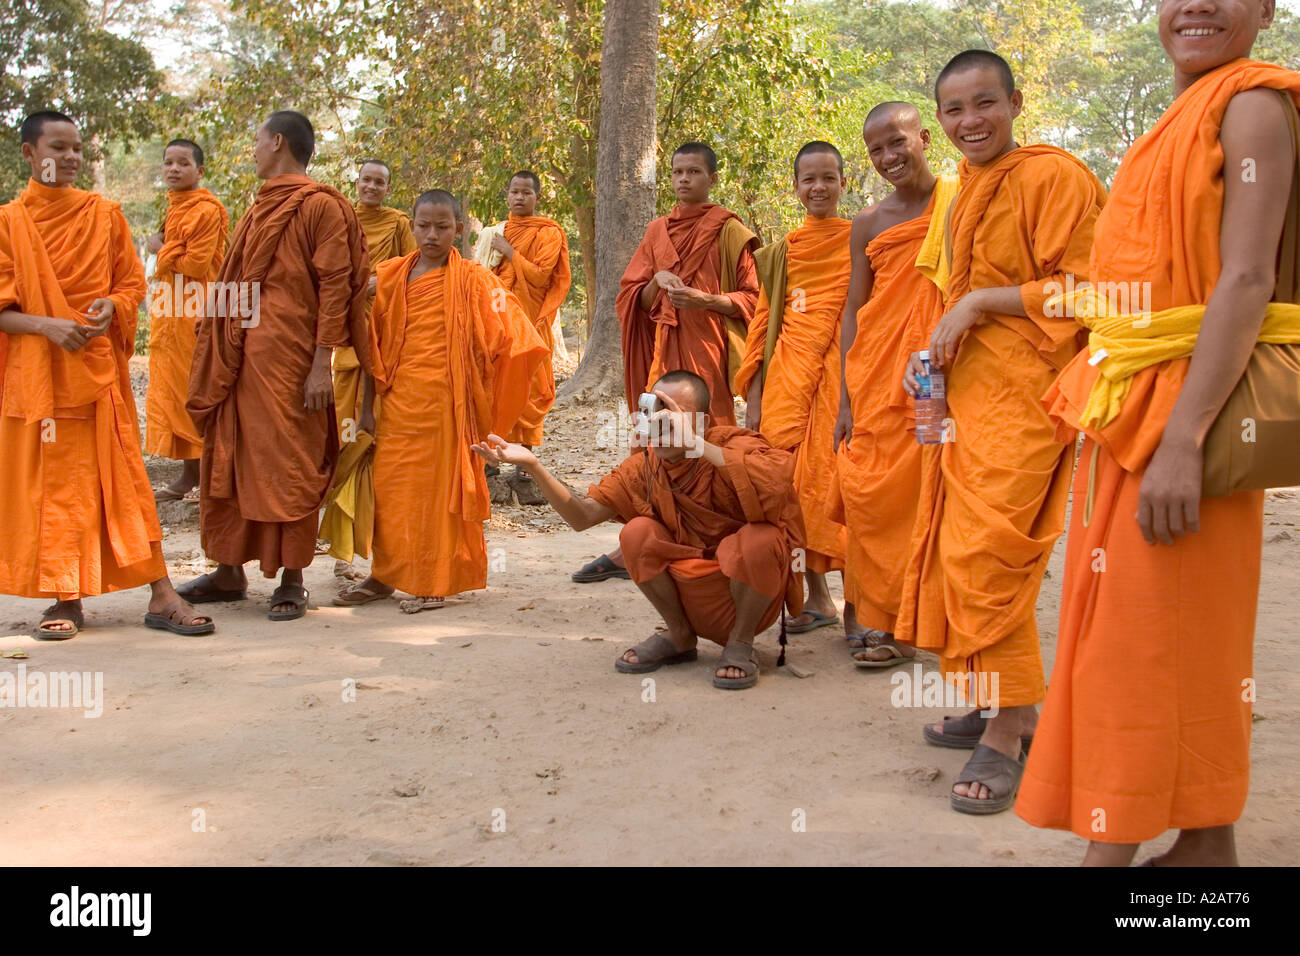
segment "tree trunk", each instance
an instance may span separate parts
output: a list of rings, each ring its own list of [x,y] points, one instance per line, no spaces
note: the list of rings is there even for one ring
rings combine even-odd
[[[623,370],[620,326],[614,309],[620,279],[655,211],[656,94],[659,0],[606,0],[602,48],[600,121],[597,154],[595,228],[595,309],[588,340],[579,367],[561,389],[560,399],[591,402],[623,394]]]

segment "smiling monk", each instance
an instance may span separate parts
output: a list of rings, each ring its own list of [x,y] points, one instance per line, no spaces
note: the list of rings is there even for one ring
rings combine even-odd
[[[145,292],[144,272],[119,205],[73,186],[83,162],[80,132],[68,115],[46,110],[28,116],[21,126],[21,151],[32,177],[18,198],[0,208],[0,447],[4,454],[0,480],[0,592],[26,597],[55,598],[33,636],[57,640],[72,638],[84,625],[82,597],[151,585],[146,625],[184,635],[210,634],[215,626],[178,596],[167,575],[161,548],[162,534],[141,453],[128,361],[134,351],[137,311]]]
[[[1165,0],[1159,12],[1159,36],[1173,64],[1175,100],[1154,127],[1134,144],[1120,164],[1109,203],[1097,222],[1091,277],[1103,290],[1149,286],[1150,298],[1110,315],[1079,312],[1092,331],[1090,348],[1066,368],[1049,395],[1051,414],[1067,428],[1086,433],[1075,485],[1056,666],[1015,812],[1037,826],[1069,829],[1090,842],[1083,864],[1128,866],[1139,844],[1177,827],[1179,837],[1154,865],[1213,866],[1237,864],[1233,827],[1248,798],[1254,674],[1252,654],[1260,576],[1264,491],[1257,486],[1215,497],[1202,497],[1207,435],[1251,360],[1257,341],[1296,342],[1300,337],[1300,138],[1300,73],[1247,59],[1258,32],[1273,22],[1273,0]],[[1246,434],[1235,416],[1227,423],[1234,442]],[[1261,447],[1260,454],[1281,458],[1289,449]]]

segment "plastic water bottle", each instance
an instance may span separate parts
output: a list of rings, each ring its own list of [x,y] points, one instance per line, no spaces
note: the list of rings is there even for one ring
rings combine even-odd
[[[924,374],[917,376],[918,391],[915,401],[916,421],[916,438],[919,444],[936,444],[944,441],[944,425],[947,415],[945,379],[942,371],[931,369],[929,350],[923,350],[918,354],[924,368]]]

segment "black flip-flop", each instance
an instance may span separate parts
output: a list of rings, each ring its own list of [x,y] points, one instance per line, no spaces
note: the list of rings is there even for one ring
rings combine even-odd
[[[625,568],[619,568],[607,555],[603,554],[571,575],[572,580],[577,583],[593,583],[612,578],[630,579],[630,575]]]
[[[145,617],[144,622],[147,627],[154,629],[165,630],[181,636],[199,636],[213,633],[215,629],[215,624],[210,617],[203,624],[187,625],[180,624],[171,619],[170,614],[160,614],[152,612],[148,612]]]
[[[247,596],[246,589],[232,590],[222,590],[213,586],[211,574],[204,573],[199,577],[183,584],[176,589],[179,596],[190,604],[195,604],[238,601],[245,600]]]
[[[292,604],[294,610],[277,612],[273,610],[268,612],[268,619],[272,621],[290,621],[305,617],[309,592],[302,584],[282,584],[273,592],[270,602],[271,609],[280,604]]]

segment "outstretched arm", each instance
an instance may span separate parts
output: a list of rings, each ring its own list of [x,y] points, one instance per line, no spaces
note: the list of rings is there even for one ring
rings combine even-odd
[[[521,445],[509,443],[497,435],[489,434],[485,442],[473,444],[472,449],[488,462],[494,464],[512,464],[524,469],[534,478],[543,494],[551,505],[572,528],[582,531],[615,517],[615,512],[594,500],[577,496],[569,487],[550,473],[530,450]]]

